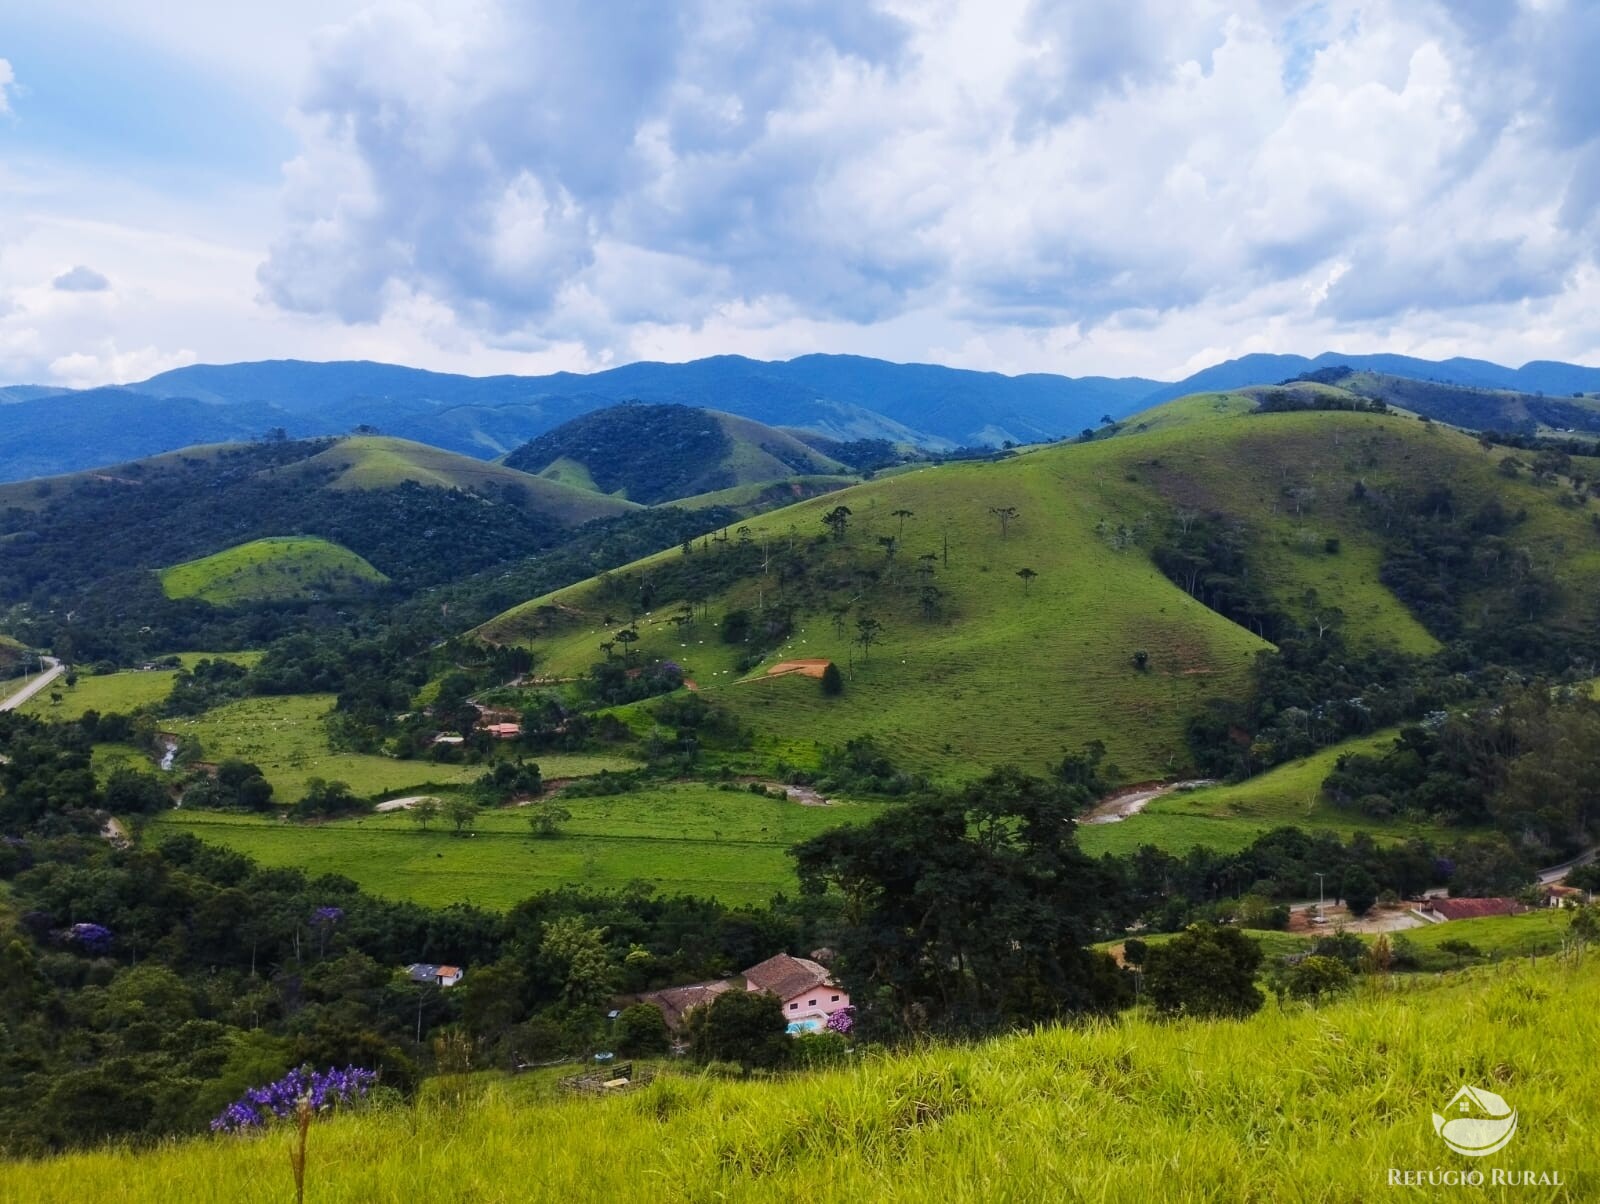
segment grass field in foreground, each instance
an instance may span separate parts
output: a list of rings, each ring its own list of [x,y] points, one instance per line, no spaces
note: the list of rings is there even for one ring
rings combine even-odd
[[[1349,753],[1368,754],[1390,747],[1397,730],[1388,729],[1326,748],[1308,757],[1286,763],[1244,782],[1170,794],[1153,801],[1142,811],[1120,822],[1079,826],[1080,846],[1092,853],[1129,853],[1146,843],[1179,854],[1199,844],[1223,851],[1241,850],[1266,831],[1286,826],[1337,831],[1344,837],[1363,831],[1382,841],[1421,835],[1435,840],[1463,835],[1463,829],[1379,820],[1339,808],[1321,799],[1321,786],[1340,756]]]
[[[356,553],[321,538],[303,536],[262,538],[161,570],[160,579],[165,595],[173,599],[196,598],[220,607],[252,602],[352,595],[387,582],[388,578]]]
[[[460,901],[503,909],[538,891],[571,884],[606,890],[640,879],[665,892],[713,896],[730,903],[762,903],[778,892],[794,893],[795,880],[788,847],[827,828],[872,815],[876,805],[840,803],[829,807],[814,807],[684,783],[608,797],[561,799],[573,816],[559,838],[534,839],[525,807],[484,812],[470,837],[454,837],[442,822],[423,833],[405,813],[366,816],[311,826],[216,813],[169,812],[150,828],[153,835],[181,829],[249,854],[265,864],[298,866],[310,873],[342,873],[376,894],[434,905]]]
[[[879,1057],[828,1073],[741,1083],[671,1073],[634,1096],[530,1101],[513,1086],[492,1085],[456,1111],[428,1105],[318,1120],[310,1135],[306,1198],[322,1204],[389,1204],[430,1196],[491,1201],[979,1201],[1347,1202],[1404,1199],[1584,1201],[1600,1197],[1600,1108],[1592,1089],[1600,1026],[1583,1020],[1600,1012],[1600,958],[1526,965],[1369,984],[1354,998],[1317,1009],[1269,1006],[1247,1021],[1159,1023],[1140,1017]],[[216,1200],[262,1202],[289,1198],[286,1126],[254,1139],[203,1137],[138,1153],[116,1149],[0,1168],[0,1196],[34,1202]],[[1439,1140],[1432,1119],[1467,1084],[1500,1093],[1520,1116],[1514,1143],[1502,1153],[1474,1159],[1454,1154]],[[1560,1188],[1394,1188],[1389,1169],[1493,1172],[1522,1168],[1560,1175]]]
[[[72,722],[91,709],[103,714],[118,713],[127,714],[140,707],[156,705],[164,701],[171,691],[177,670],[128,671],[102,675],[80,675],[75,686],[67,686],[64,678],[57,679],[50,689],[34,697],[23,709],[27,713],[50,719]],[[208,658],[249,665],[260,659],[260,652],[231,652],[227,653],[182,653],[179,658],[184,667],[192,667],[197,661]],[[50,700],[50,693],[62,693],[62,702],[58,707]]]

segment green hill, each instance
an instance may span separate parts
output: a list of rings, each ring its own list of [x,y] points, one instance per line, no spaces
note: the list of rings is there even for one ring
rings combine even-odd
[[[224,607],[243,603],[308,598],[335,598],[361,593],[388,582],[388,578],[355,553],[320,538],[300,536],[262,538],[159,571],[163,590],[168,598],[194,598]]]
[[[1578,639],[1592,627],[1600,550],[1586,506],[1567,482],[1506,476],[1498,455],[1458,432],[1402,416],[1347,412],[1249,413],[1241,403],[1213,397],[1178,402],[1151,413],[1147,430],[1087,443],[1049,445],[996,463],[959,463],[919,469],[774,511],[747,525],[522,605],[478,629],[483,639],[532,645],[551,675],[574,676],[600,658],[599,646],[637,616],[633,659],[676,659],[707,698],[726,706],[757,732],[758,749],[806,762],[821,748],[870,732],[912,767],[960,775],[1007,759],[1038,768],[1067,749],[1101,738],[1125,778],[1159,778],[1185,766],[1184,721],[1207,698],[1239,695],[1254,655],[1269,646],[1260,616],[1231,621],[1199,600],[1248,589],[1286,621],[1340,629],[1351,645],[1426,654],[1440,648],[1440,634],[1485,639],[1514,624],[1515,569],[1464,569],[1460,607],[1451,611],[1423,588],[1442,570],[1403,543],[1401,531],[1433,539],[1433,527],[1545,575],[1544,623]],[[1182,530],[1205,533],[1238,563],[1196,572],[1190,593],[1155,563],[1161,547],[1183,542]],[[810,677],[763,675],[785,658],[831,659],[847,671],[843,697],[824,698]],[[841,504],[851,511],[842,540],[831,537],[822,519]],[[728,614],[749,612],[732,645],[720,635]],[[881,625],[870,649],[855,643],[863,619]],[[1488,514],[1498,526],[1478,536],[1464,525]],[[997,510],[1017,511],[1003,531]],[[1405,603],[1385,580],[1409,591]]]
[[[511,502],[528,512],[544,515],[566,525],[576,525],[597,518],[613,516],[637,508],[625,499],[596,496],[591,490],[407,440],[383,436],[350,436],[302,462],[305,473],[319,474],[331,469],[333,473],[326,487],[339,490],[388,490],[408,481],[431,487],[463,490]]]
[[[648,504],[659,504],[751,484],[766,484],[794,477],[849,473],[848,468],[788,433],[750,419],[682,405],[641,405],[627,404],[585,414],[529,442],[506,457],[506,465],[559,483]]]
[[[845,1200],[1374,1200],[1394,1193],[1393,1172],[1544,1173],[1548,1187],[1481,1189],[1483,1199],[1591,1200],[1600,1190],[1600,1131],[1590,1086],[1600,1047],[1600,1026],[1573,1021],[1600,1009],[1600,968],[1589,959],[1552,959],[1425,978],[1381,978],[1346,1002],[1266,1008],[1246,1021],[1162,1023],[1139,1017],[886,1056],[858,1055],[843,1069],[746,1082],[723,1081],[672,1065],[639,1092],[603,1098],[560,1093],[551,1070],[514,1078],[484,1073],[415,1104],[317,1119],[309,1135],[306,1196],[331,1203],[414,1200],[421,1185],[448,1198],[567,1200],[762,1200],[822,1197]],[[138,1152],[116,1148],[5,1167],[0,1179],[9,1198],[54,1201],[287,1198],[292,1132],[287,1125],[262,1137],[199,1137]],[[1519,1116],[1514,1144],[1504,1152],[1470,1160],[1451,1153],[1436,1134],[1434,1119],[1465,1085],[1500,1093]],[[1418,1199],[1475,1189],[1422,1188]]]

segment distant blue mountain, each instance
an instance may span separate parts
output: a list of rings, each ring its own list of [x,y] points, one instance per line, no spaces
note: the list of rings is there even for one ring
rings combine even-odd
[[[465,407],[482,419],[493,413],[520,421],[519,438],[487,444],[459,418],[449,421],[446,447],[479,455],[499,454],[581,413],[618,401],[675,402],[740,414],[773,425],[800,427],[843,438],[871,436],[908,439],[934,446],[1033,441],[1070,434],[1097,423],[1103,413],[1127,413],[1162,382],[1145,379],[1073,378],[1044,374],[1015,376],[918,364],[899,364],[858,356],[808,355],[782,363],[722,355],[681,364],[640,362],[592,374],[560,373],[537,377],[466,377],[365,362],[313,363],[289,361],[193,366],[167,372],[128,388],[154,396],[183,396],[222,403],[263,402],[308,419],[354,420],[435,443],[425,429],[429,415]]]
[[[338,435],[361,425],[486,459],[496,458],[582,414],[626,400],[694,405],[843,439],[882,438],[938,449],[967,445],[1033,442],[1065,436],[1183,394],[1274,382],[1336,364],[1447,384],[1558,394],[1600,391],[1600,369],[1540,361],[1515,369],[1467,358],[1437,362],[1401,356],[1324,354],[1313,358],[1291,355],[1251,355],[1214,366],[1174,384],[1142,378],[1070,377],[1039,373],[1017,376],[839,355],[809,355],[778,363],[724,355],[680,364],[641,362],[591,374],[469,377],[372,362],[269,361],[183,367],[128,386],[79,391],[32,385],[0,386],[0,481],[111,464],[200,442],[247,438],[280,427],[292,436]]]
[[[1392,354],[1352,355],[1330,352],[1311,358],[1295,355],[1254,354],[1216,364],[1176,383],[1158,388],[1145,399],[1149,406],[1193,393],[1218,391],[1285,380],[1316,369],[1342,365],[1402,377],[1479,388],[1504,389],[1528,393],[1563,393],[1600,391],[1600,369],[1550,361],[1533,361],[1516,370],[1486,361],[1458,357],[1439,362]]]

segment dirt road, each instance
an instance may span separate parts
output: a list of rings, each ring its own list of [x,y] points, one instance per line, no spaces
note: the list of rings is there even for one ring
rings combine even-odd
[[[1118,791],[1102,799],[1078,819],[1079,824],[1102,824],[1119,822],[1139,813],[1152,801],[1167,794],[1181,790],[1194,789],[1215,784],[1211,779],[1197,779],[1163,784],[1145,784]]]

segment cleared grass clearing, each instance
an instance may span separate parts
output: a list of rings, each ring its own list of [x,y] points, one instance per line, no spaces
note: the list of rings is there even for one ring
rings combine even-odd
[[[378,894],[436,906],[462,900],[502,910],[538,891],[572,884],[603,890],[642,880],[664,892],[715,897],[731,903],[760,903],[781,891],[793,894],[797,885],[787,848],[823,830],[872,816],[880,805],[842,803],[815,808],[701,785],[680,784],[603,798],[562,798],[560,802],[573,816],[556,839],[534,839],[529,828],[530,808],[516,807],[484,812],[469,837],[455,837],[441,821],[423,833],[405,813],[374,815],[311,826],[287,824],[276,819],[175,811],[162,816],[151,832],[184,830],[246,853],[269,865],[294,865],[312,873],[342,873]]]
[[[168,697],[177,674],[176,670],[127,670],[109,674],[80,676],[75,686],[67,686],[64,677],[24,706],[23,712],[44,718],[72,722],[91,709],[103,714],[119,713],[127,714],[139,708],[158,705]],[[260,659],[260,651],[215,653],[182,653],[178,659],[188,669],[202,659],[225,660],[247,666]],[[49,696],[53,692],[62,693],[60,706],[53,705]]]
[[[170,599],[195,598],[219,606],[268,601],[347,596],[387,583],[389,579],[356,553],[318,537],[290,536],[259,539],[159,571],[162,589]]]
[[[333,694],[249,698],[222,706],[193,719],[165,719],[162,727],[180,736],[198,738],[206,761],[240,758],[257,764],[275,788],[275,802],[291,804],[304,796],[309,778],[344,781],[358,796],[371,797],[433,786],[446,786],[471,781],[482,773],[482,767],[439,764],[427,761],[405,761],[382,756],[334,751],[329,747],[324,720],[334,704]]]
[[[422,1192],[482,1200],[757,1201],[812,1199],[895,1201],[1365,1201],[1391,1198],[1586,1201],[1600,1196],[1600,1129],[1591,1081],[1600,1050],[1600,1025],[1579,1021],[1600,1011],[1600,961],[1522,966],[1371,984],[1353,998],[1321,1007],[1266,1008],[1246,1021],[1160,1023],[1140,1017],[860,1060],[838,1071],[740,1083],[669,1072],[636,1096],[541,1102],[512,1087],[490,1086],[458,1111],[425,1105],[319,1119],[311,1133],[306,1196],[326,1204],[412,1201]],[[285,1198],[292,1131],[286,1126],[257,1139],[203,1137],[138,1153],[113,1149],[0,1168],[0,1194],[42,1203],[95,1199],[264,1201]],[[1431,1120],[1466,1083],[1501,1093],[1520,1115],[1516,1141],[1505,1153],[1473,1160],[1454,1155],[1440,1142]],[[1389,1186],[1390,1168],[1490,1172],[1529,1168],[1560,1174],[1563,1187],[1399,1189]]]

